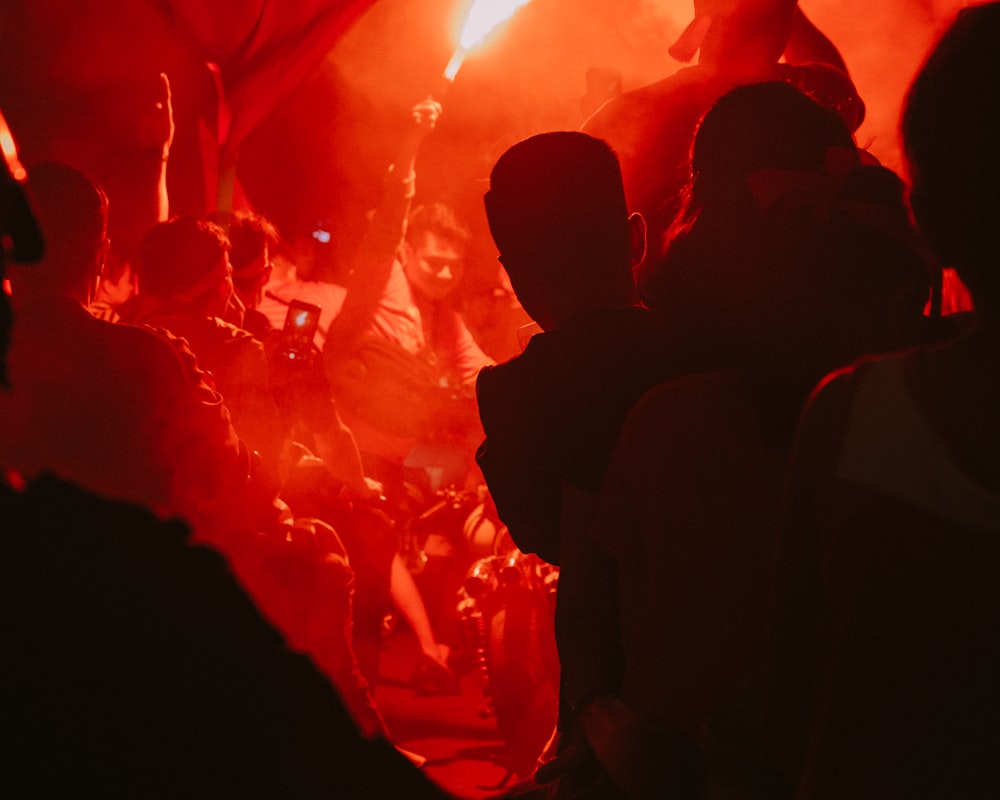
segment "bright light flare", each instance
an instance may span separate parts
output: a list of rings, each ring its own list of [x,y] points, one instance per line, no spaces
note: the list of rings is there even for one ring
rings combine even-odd
[[[445,70],[444,77],[452,82],[469,52],[478,45],[499,25],[513,16],[518,9],[527,4],[531,0],[473,0],[459,39],[459,44]]]
[[[27,173],[19,160],[16,145],[12,134],[2,113],[0,113],[0,152],[3,158],[6,162],[7,168],[14,180],[21,182],[26,179]]]

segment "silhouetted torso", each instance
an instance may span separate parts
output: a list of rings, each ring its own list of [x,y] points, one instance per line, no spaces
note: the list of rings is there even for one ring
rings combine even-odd
[[[189,797],[382,797],[439,798],[444,796],[386,742],[362,739],[333,689],[305,657],[291,653],[236,584],[219,555],[187,543],[187,530],[178,523],[162,523],[140,508],[107,502],[45,477],[20,494],[0,486],[3,633],[5,645],[2,725],[6,750],[5,791],[14,796]]]

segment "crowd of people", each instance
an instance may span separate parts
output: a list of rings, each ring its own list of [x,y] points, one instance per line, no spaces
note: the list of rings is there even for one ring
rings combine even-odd
[[[250,208],[171,216],[165,182],[174,130],[168,77],[142,130],[157,158],[151,160],[141,242],[118,249],[108,236],[109,198],[100,183],[70,163],[21,164],[5,146],[0,199],[4,291],[0,296],[0,510],[8,789],[16,796],[446,797],[418,768],[420,756],[396,748],[375,699],[384,613],[395,607],[419,640],[411,683],[422,693],[458,692],[461,644],[437,621],[406,563],[400,533],[443,486],[480,491],[487,512],[519,549],[560,569],[553,623],[560,664],[559,718],[531,776],[504,795],[562,800],[994,797],[1000,790],[992,759],[997,746],[1000,486],[1000,258],[996,221],[1000,213],[1000,2],[962,9],[914,77],[900,121],[909,169],[906,182],[855,143],[865,107],[836,48],[791,1],[695,4],[696,17],[674,49],[698,62],[667,81],[610,99],[577,131],[544,131],[510,146],[493,165],[484,199],[486,219],[516,310],[497,324],[533,321],[520,354],[484,350],[454,299],[465,271],[470,229],[445,202],[416,204],[416,154],[443,111],[433,97],[417,102],[350,272],[339,286],[298,280],[273,225]],[[968,292],[970,307],[942,316],[943,276],[951,270]]]

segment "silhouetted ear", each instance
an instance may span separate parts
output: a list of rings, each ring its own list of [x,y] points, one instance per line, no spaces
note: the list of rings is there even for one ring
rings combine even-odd
[[[94,257],[94,262],[92,268],[92,273],[88,281],[87,292],[87,301],[88,305],[95,300],[98,295],[101,281],[103,275],[108,254],[110,247],[110,240],[105,237],[97,248]]]
[[[954,266],[955,243],[954,239],[958,228],[950,223],[948,214],[943,212],[936,204],[921,193],[917,184],[910,194],[909,201],[917,226],[933,254],[942,266]]]
[[[635,267],[642,261],[645,256],[646,250],[646,236],[647,230],[645,221],[639,212],[634,212],[629,216],[630,236],[630,266]]]
[[[97,271],[98,277],[102,277],[110,248],[110,238],[105,237],[99,247],[97,255]]]

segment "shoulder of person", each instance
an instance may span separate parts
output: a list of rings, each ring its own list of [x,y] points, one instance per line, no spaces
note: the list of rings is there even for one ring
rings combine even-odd
[[[204,400],[214,403],[217,398],[214,380],[200,368],[196,357],[186,340],[163,328],[149,325],[139,325],[104,323],[119,330],[113,335],[122,341],[121,350],[131,352],[130,357],[139,371],[149,375],[152,385],[172,384],[180,388],[203,394]]]

